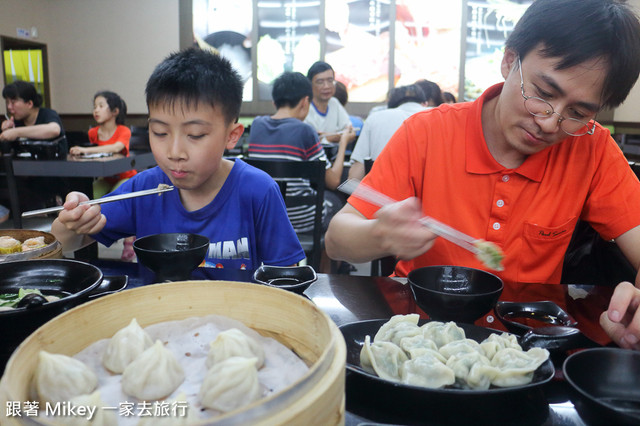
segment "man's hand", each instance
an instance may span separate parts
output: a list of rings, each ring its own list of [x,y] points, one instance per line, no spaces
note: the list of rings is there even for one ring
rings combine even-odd
[[[423,254],[431,248],[437,235],[426,228],[419,220],[424,216],[420,202],[417,198],[410,198],[405,200],[382,207],[376,214],[377,222],[372,231],[372,235],[381,242],[384,251],[390,253],[402,260],[409,260]]]
[[[7,129],[15,128],[15,125],[14,118],[12,117],[2,122],[1,129],[3,131]]]
[[[615,289],[609,304],[608,310],[602,313],[600,317],[600,325],[616,344],[623,348],[640,350],[640,289],[628,282],[621,282]]]
[[[0,133],[0,141],[13,141],[17,140],[20,136],[19,134],[19,130],[16,128],[6,128],[8,129],[3,129],[2,133]],[[2,123],[6,123],[6,121]]]

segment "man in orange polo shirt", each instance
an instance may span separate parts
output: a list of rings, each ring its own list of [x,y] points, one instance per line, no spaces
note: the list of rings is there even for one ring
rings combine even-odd
[[[401,276],[418,267],[447,264],[484,268],[473,254],[438,237],[420,224],[419,219],[426,214],[475,237],[496,243],[505,252],[504,271],[496,273],[505,281],[504,300],[519,300],[519,283],[559,284],[564,256],[578,218],[587,221],[606,239],[613,239],[637,270],[640,263],[640,184],[608,131],[594,121],[601,107],[616,107],[623,102],[640,73],[640,25],[636,16],[622,3],[612,0],[536,0],[525,13],[507,41],[501,69],[505,82],[491,87],[474,103],[449,104],[411,116],[392,138],[363,182],[400,202],[380,208],[354,198],[335,216],[326,235],[327,253],[333,258],[357,263],[391,255],[399,258],[395,273]],[[620,283],[599,322],[607,335],[622,347],[640,349],[640,290],[629,283]],[[542,286],[538,299],[552,299],[564,306],[561,286]]]

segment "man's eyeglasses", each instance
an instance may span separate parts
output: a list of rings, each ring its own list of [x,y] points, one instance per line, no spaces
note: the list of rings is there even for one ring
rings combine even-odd
[[[329,86],[334,86],[336,85],[336,81],[332,78],[328,78],[330,79],[318,79],[313,81],[313,84],[318,87],[322,87],[326,84],[331,85]]]
[[[589,124],[575,118],[567,118],[556,112],[550,103],[541,98],[532,96],[526,96],[524,92],[524,86],[521,61],[518,57],[518,62],[521,80],[521,90],[524,101],[524,105],[528,112],[534,116],[547,118],[555,114],[559,117],[558,123],[562,131],[572,136],[582,136],[587,134],[592,135],[595,130],[595,120],[589,130]]]

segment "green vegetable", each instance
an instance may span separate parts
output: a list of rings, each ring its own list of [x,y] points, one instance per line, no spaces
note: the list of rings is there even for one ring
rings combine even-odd
[[[0,294],[0,307],[16,307],[20,301],[25,295],[33,293],[37,294],[42,295],[39,289],[28,289],[20,288],[18,293],[10,293]]]

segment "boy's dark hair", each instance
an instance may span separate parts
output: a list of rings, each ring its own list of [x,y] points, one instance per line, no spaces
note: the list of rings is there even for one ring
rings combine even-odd
[[[422,89],[416,84],[411,84],[413,85],[401,86],[392,89],[390,95],[389,94],[388,108],[395,108],[403,104],[408,102],[425,103],[427,99]]]
[[[334,97],[336,97],[343,107],[348,103],[348,92],[346,88],[345,84],[337,80],[335,82],[335,92]]]
[[[195,46],[176,53],[172,53],[157,66],[151,75],[146,86],[146,98],[147,106],[161,106],[165,108],[175,108],[177,103],[183,103],[186,108],[198,107],[199,102],[208,105],[221,111],[227,123],[236,122],[239,116],[242,103],[243,84],[239,75],[232,67],[229,61],[217,54],[200,49]]]
[[[116,124],[124,125],[127,111],[127,107],[125,102],[119,95],[114,92],[110,91],[100,91],[95,94],[93,100],[100,96],[104,97],[107,103],[110,110],[112,111],[118,107],[119,112],[116,118]]]
[[[542,42],[542,54],[546,57],[560,58],[556,68],[560,70],[577,65],[594,58],[603,57],[609,68],[604,83],[602,96],[603,106],[616,107],[624,101],[637,79],[640,71],[640,25],[638,19],[628,6],[621,0],[536,0],[526,11],[518,22],[506,42],[506,47],[514,50],[522,59]]]
[[[457,103],[457,99],[456,98],[451,92],[446,91],[442,93],[443,99],[445,102],[456,103]]]
[[[315,75],[325,71],[328,70],[334,71],[332,67],[328,63],[321,61],[317,61],[310,67],[307,74],[307,78],[311,81]]]
[[[272,98],[276,108],[287,107],[294,108],[303,98],[307,97],[312,98],[313,95],[311,83],[304,75],[298,72],[285,72],[274,80],[272,91]]]
[[[39,107],[42,105],[43,99],[41,95],[37,91],[33,84],[23,81],[18,80],[4,87],[2,94],[3,98],[8,99],[17,99],[19,98],[26,102],[32,101],[34,107]]]
[[[423,91],[425,95],[427,102],[432,103],[436,106],[438,106],[445,102],[444,100],[441,89],[437,83],[424,79],[422,79],[415,82]]]

